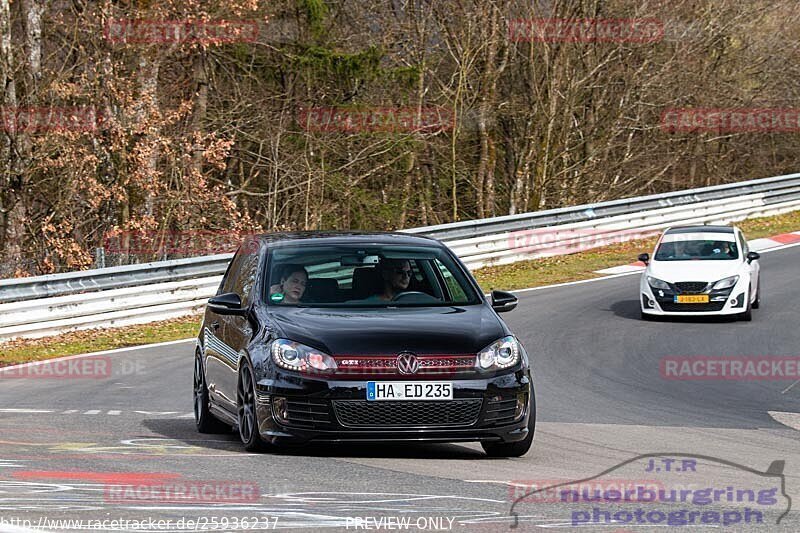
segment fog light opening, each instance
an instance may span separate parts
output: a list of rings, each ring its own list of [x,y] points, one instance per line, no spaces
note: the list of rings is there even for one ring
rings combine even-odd
[[[523,393],[517,395],[516,408],[515,407],[514,419],[515,421],[520,419],[525,413],[526,408],[527,404],[527,394]]]
[[[743,308],[746,300],[745,299],[745,293],[741,293],[737,295],[736,296],[736,297],[731,300],[731,306],[735,308]]]
[[[272,408],[275,419],[282,423],[288,423],[288,403],[286,398],[280,397],[274,397],[272,403]]]

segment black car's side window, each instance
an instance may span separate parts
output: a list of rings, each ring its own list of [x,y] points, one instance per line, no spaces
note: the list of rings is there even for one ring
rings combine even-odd
[[[255,284],[258,270],[259,255],[251,252],[243,255],[235,281],[231,291],[237,293],[241,298],[244,306],[249,304],[252,291]]]
[[[239,249],[229,265],[228,270],[223,281],[223,293],[237,292],[235,288],[238,281],[237,279],[240,273],[242,262],[247,254]]]
[[[235,256],[228,264],[225,272],[219,286],[216,294],[219,295],[225,293],[225,287],[228,285],[231,275],[232,266],[235,259]]]
[[[235,293],[239,295],[245,307],[249,302],[252,290],[256,280],[259,254],[255,252],[248,252],[240,249],[232,260],[229,266],[228,271],[223,281],[222,290],[223,293]]]

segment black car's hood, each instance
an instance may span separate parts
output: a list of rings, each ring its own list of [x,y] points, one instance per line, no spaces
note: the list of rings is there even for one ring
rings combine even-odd
[[[508,334],[507,329],[487,304],[458,307],[396,308],[386,309],[366,309],[272,307],[269,312],[272,323],[278,336],[321,349],[332,355],[346,355],[393,354],[406,350],[421,354],[475,354],[495,340]]]

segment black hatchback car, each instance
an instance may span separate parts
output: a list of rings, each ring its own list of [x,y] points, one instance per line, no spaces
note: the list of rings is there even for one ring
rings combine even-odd
[[[216,295],[209,300],[197,344],[194,377],[195,422],[200,432],[228,431],[236,426],[247,451],[316,441],[353,442],[398,441],[456,442],[479,441],[489,456],[521,456],[531,448],[535,424],[534,392],[527,352],[497,314],[517,307],[515,295],[494,290],[489,304],[467,269],[447,247],[434,239],[397,233],[314,233],[275,233],[247,239],[235,254]]]

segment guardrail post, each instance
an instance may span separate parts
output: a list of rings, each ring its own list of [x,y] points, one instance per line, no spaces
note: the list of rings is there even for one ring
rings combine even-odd
[[[105,268],[106,264],[105,257],[105,252],[104,247],[96,247],[95,250],[95,268]]]

